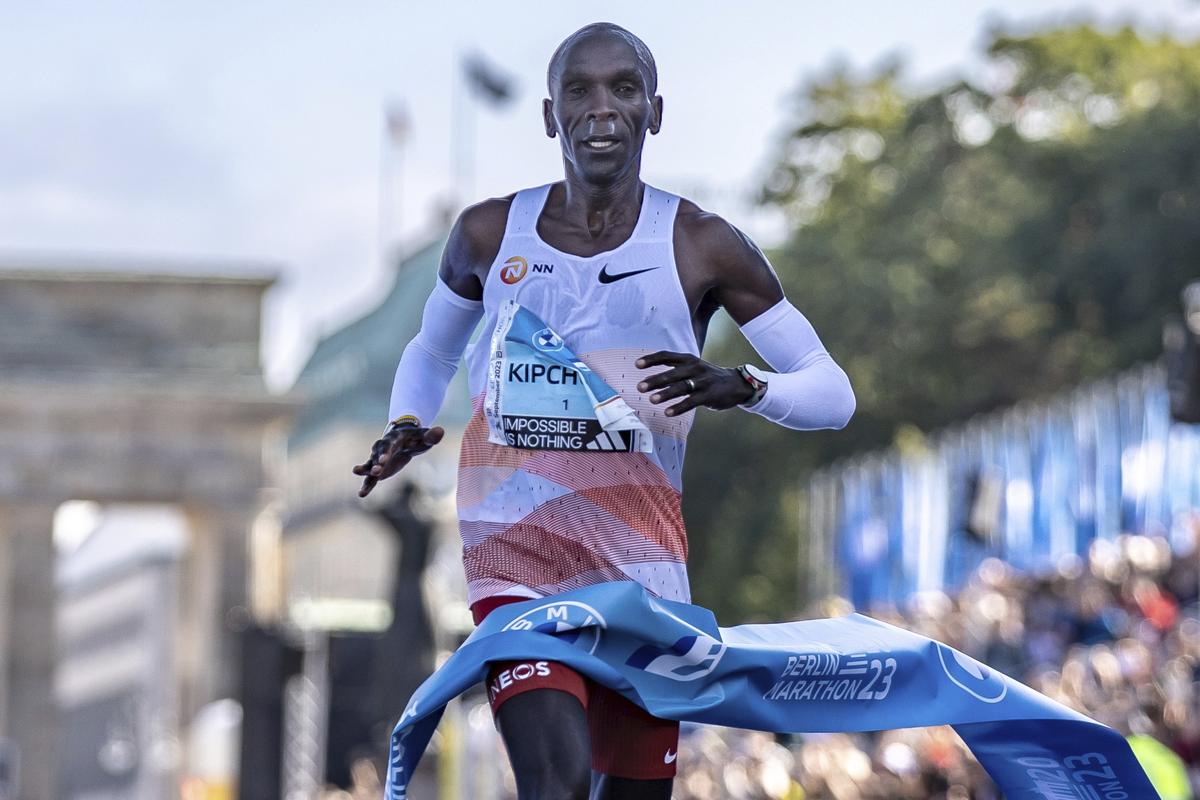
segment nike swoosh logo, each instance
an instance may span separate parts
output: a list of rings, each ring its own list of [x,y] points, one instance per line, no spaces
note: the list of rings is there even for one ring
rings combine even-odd
[[[670,764],[674,762],[677,757],[677,753],[668,750],[663,760],[665,764]]]
[[[608,273],[606,263],[599,274],[599,280],[601,284],[609,284],[633,276],[659,268],[657,267],[646,268],[617,274]]]

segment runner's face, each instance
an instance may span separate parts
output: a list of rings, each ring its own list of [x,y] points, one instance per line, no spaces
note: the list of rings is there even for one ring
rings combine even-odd
[[[551,98],[543,103],[547,135],[559,137],[565,160],[588,183],[608,184],[638,168],[646,132],[658,133],[661,116],[661,98],[649,95],[646,76],[634,49],[617,36],[595,35],[575,44],[562,59],[557,75],[552,76]]]

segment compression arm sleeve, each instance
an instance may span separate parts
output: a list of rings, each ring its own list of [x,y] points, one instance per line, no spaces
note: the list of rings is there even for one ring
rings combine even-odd
[[[766,374],[767,390],[761,400],[746,409],[785,427],[799,430],[842,429],[854,413],[856,402],[848,377],[827,352],[810,322],[786,298],[739,328],[743,335],[776,372]]]
[[[459,361],[473,331],[483,314],[483,302],[464,298],[457,294],[439,277],[433,291],[425,304],[420,331],[406,346],[396,371],[389,407],[390,420],[406,415],[415,416],[424,425],[430,425],[442,406],[447,388],[457,369]]]

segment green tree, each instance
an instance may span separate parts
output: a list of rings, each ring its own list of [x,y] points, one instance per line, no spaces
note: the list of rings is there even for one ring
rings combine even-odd
[[[805,86],[798,95],[796,123],[783,140],[761,198],[790,219],[793,233],[771,256],[789,295],[810,318],[856,387],[858,415],[844,432],[791,435],[745,414],[701,415],[692,445],[706,456],[689,463],[687,499],[696,598],[733,619],[777,616],[796,608],[798,558],[806,539],[799,510],[802,483],[813,468],[855,451],[886,446],[903,430],[932,430],[1029,397],[1043,396],[1159,355],[1162,321],[1178,313],[1180,289],[1200,272],[1200,44],[1122,30],[1106,32],[1084,25],[1026,35],[990,34],[987,87],[958,80],[926,95],[906,91],[899,64],[890,64],[863,78],[839,68]],[[753,356],[737,336],[715,339],[706,354],[718,362],[735,363]]]

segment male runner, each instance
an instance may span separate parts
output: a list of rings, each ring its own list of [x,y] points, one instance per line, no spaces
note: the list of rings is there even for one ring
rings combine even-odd
[[[561,143],[565,180],[478,204],[463,211],[451,232],[418,335],[407,345],[397,371],[391,403],[392,422],[355,473],[364,477],[360,497],[442,439],[443,429],[425,426],[434,418],[474,328],[484,319],[483,333],[466,357],[475,414],[465,432],[460,455],[458,505],[471,608],[478,623],[497,606],[611,580],[635,580],[657,596],[688,603],[687,544],[679,502],[684,445],[696,406],[720,410],[739,406],[792,429],[841,428],[854,412],[854,397],[846,376],[825,351],[810,323],[788,302],[766,257],[747,237],[720,217],[639,180],[645,134],[660,130],[663,107],[654,60],[642,41],[617,25],[589,24],[565,40],[550,59],[544,113],[545,133]],[[625,699],[555,662],[493,664],[488,681],[490,699],[523,799],[591,798],[669,799],[676,763],[679,723],[652,717]],[[652,436],[652,447],[604,434],[586,447],[557,434],[546,439],[555,450],[497,444],[483,405],[505,380],[510,393],[534,387],[540,397],[525,402],[559,402],[557,392],[571,392],[584,371],[596,374],[621,396]],[[538,348],[574,352],[577,370],[529,365],[500,369],[491,334],[512,307],[514,300],[545,324]],[[699,358],[710,318],[722,306],[774,371],[716,366]]]

